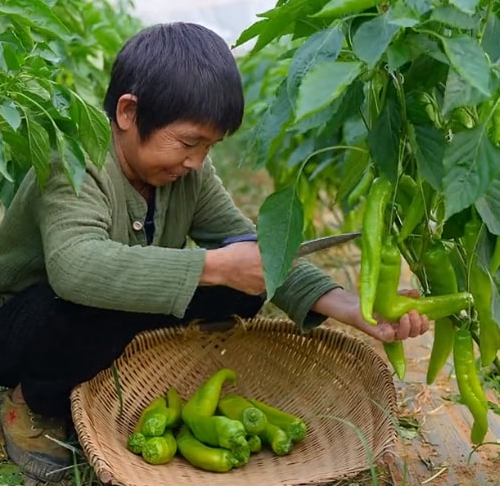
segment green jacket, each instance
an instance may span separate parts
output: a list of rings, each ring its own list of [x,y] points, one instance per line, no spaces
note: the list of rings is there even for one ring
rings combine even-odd
[[[202,168],[156,191],[155,233],[153,242],[148,247],[143,226],[148,205],[123,175],[114,154],[110,154],[101,170],[90,164],[87,169],[77,197],[63,172],[55,166],[44,190],[40,191],[33,169],[28,173],[0,224],[0,297],[1,301],[35,283],[46,280],[60,298],[83,305],[134,312],[161,313],[182,317],[197,287],[204,264],[206,249],[217,248],[224,237],[239,235],[255,231],[253,223],[242,215],[216,175],[212,164],[208,158]],[[315,301],[327,291],[339,286],[314,266],[304,260],[294,268],[286,282],[276,293],[273,302],[284,311],[299,325],[309,327],[318,324],[325,318],[308,312]],[[187,237],[194,241],[198,247],[185,248]]]

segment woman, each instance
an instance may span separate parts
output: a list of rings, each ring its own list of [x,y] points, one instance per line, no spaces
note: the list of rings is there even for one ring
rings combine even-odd
[[[13,388],[4,397],[2,425],[10,458],[35,478],[52,482],[61,480],[70,461],[69,452],[45,435],[65,440],[71,388],[110,366],[137,333],[144,330],[185,323],[193,319],[218,322],[235,314],[248,318],[259,312],[265,287],[258,245],[251,241],[222,246],[224,238],[255,232],[254,224],[240,213],[220,182],[207,155],[212,146],[239,128],[244,106],[240,76],[230,50],[218,35],[199,25],[179,23],[147,28],[129,40],[116,57],[104,105],[111,124],[113,145],[101,171],[89,161],[79,195],[75,195],[58,160],[53,160],[51,177],[43,191],[38,188],[33,170],[24,180],[0,226],[0,294],[4,299],[0,311],[0,384]],[[382,322],[372,327],[361,319],[358,297],[347,292],[310,263],[299,261],[272,300],[300,326],[308,329],[330,316],[384,341],[417,336],[428,330],[428,319],[413,311],[403,317],[399,323]],[[185,246],[189,237],[197,246]]]

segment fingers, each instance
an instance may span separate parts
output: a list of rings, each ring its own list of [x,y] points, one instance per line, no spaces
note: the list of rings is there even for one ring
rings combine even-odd
[[[353,326],[361,331],[372,337],[384,342],[392,342],[395,338],[395,329],[392,324],[386,322],[382,322],[375,326],[362,321]]]
[[[413,310],[402,316],[398,324],[394,324],[395,332],[394,340],[403,340],[409,338],[413,338],[425,333],[429,328],[429,319],[424,315],[420,315],[417,311]]]

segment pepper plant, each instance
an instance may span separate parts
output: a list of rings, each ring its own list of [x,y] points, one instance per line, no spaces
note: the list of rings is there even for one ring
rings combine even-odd
[[[424,294],[422,299],[453,300],[459,304],[437,318],[428,382],[432,382],[452,351],[461,397],[474,416],[471,440],[481,443],[487,430],[487,402],[475,369],[472,338],[479,344],[480,366],[498,365],[500,342],[500,296],[498,288],[500,252],[500,1],[470,0],[279,0],[274,8],[259,15],[260,19],[241,34],[236,45],[254,42],[249,58],[258,57],[260,52],[288,41],[288,47],[275,56],[275,64],[284,67],[281,77],[276,66],[273,71],[276,88],[264,106],[257,104],[258,121],[249,142],[260,166],[266,165],[277,182],[276,191],[263,202],[257,222],[268,296],[272,296],[290,270],[297,249],[304,235],[304,190],[308,185],[316,199],[319,178],[327,181],[326,188],[342,210],[347,221],[356,211],[364,215],[360,292],[363,307],[383,313],[402,307],[395,280],[381,287],[378,275],[389,275],[381,254],[390,255],[396,267],[402,256],[419,281]],[[404,351],[400,342],[390,357],[404,377]],[[374,210],[379,203],[374,186],[383,178],[387,203]],[[392,288],[390,295],[381,295],[383,289]],[[389,317],[398,318],[396,310]]]
[[[0,4],[0,200],[4,205],[8,205],[25,173],[30,167],[34,167],[41,185],[45,182],[50,172],[51,153],[58,152],[69,179],[77,191],[83,175],[86,156],[99,166],[103,161],[110,142],[109,123],[100,108],[112,60],[124,41],[139,28],[139,22],[128,13],[129,1],[120,0],[116,5],[106,0],[3,0]]]

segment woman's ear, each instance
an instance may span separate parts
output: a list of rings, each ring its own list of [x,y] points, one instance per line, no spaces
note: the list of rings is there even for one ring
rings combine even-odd
[[[118,100],[116,110],[116,123],[119,129],[123,130],[127,130],[134,126],[135,126],[136,113],[137,101],[137,97],[134,95],[128,93],[121,96]]]

